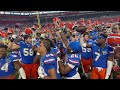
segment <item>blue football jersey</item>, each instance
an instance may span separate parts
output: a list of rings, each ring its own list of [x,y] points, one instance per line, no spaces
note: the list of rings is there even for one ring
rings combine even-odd
[[[69,77],[71,77],[75,75],[78,71],[78,69],[80,65],[81,55],[79,54],[67,54],[67,59],[69,60],[65,63],[69,65],[70,63],[73,67],[74,66],[74,68],[72,68],[72,70],[64,76]]]
[[[20,43],[20,55],[22,59],[22,63],[27,64],[32,64],[35,56],[36,54],[32,49],[32,44],[29,45],[22,41]],[[34,46],[38,47],[35,45],[34,45]]]
[[[83,47],[82,48],[81,58],[87,59],[91,59],[93,57],[93,53],[91,48]],[[87,41],[87,45],[88,44],[92,45],[93,40],[90,39]]]
[[[14,53],[12,53],[6,58],[4,58],[0,59],[0,76],[7,76],[11,75],[15,73],[15,68],[13,62],[18,61],[19,61],[20,58],[18,54]]]
[[[103,48],[100,48],[98,44],[96,43],[98,42],[94,42],[92,45],[93,55],[93,65],[94,67],[98,67],[107,68],[107,64],[108,56],[110,56],[113,52],[113,48],[106,44],[107,45]]]
[[[49,75],[48,70],[52,69],[53,67],[56,71],[57,77],[57,79],[60,79],[60,75],[58,62],[56,56],[53,55],[55,54],[46,54],[45,56],[41,58],[41,60],[40,64],[44,69],[44,70],[48,77]]]

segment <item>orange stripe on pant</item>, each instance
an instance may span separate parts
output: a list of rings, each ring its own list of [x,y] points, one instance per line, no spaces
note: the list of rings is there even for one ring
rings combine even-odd
[[[94,67],[91,73],[91,79],[105,79],[106,73],[106,68],[104,68],[100,71],[98,71],[98,68]]]
[[[81,58],[81,60],[85,73],[89,73],[90,72],[90,68],[92,65],[92,60],[94,59],[85,59]]]
[[[12,75],[8,76],[4,76],[0,77],[0,79],[16,79],[15,75]]]
[[[38,71],[37,73],[38,68],[38,64],[22,64],[22,66],[24,69],[26,74],[26,78],[29,79],[31,79],[31,77],[34,79],[38,79]]]
[[[12,75],[8,78],[11,79],[16,79],[15,75]]]

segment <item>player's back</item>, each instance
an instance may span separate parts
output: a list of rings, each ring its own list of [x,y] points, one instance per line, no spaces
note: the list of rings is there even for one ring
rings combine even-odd
[[[55,54],[48,53],[50,54],[46,54],[41,60],[41,65],[44,69],[46,74],[47,74],[48,77],[49,75],[48,70],[54,68],[56,70],[57,78],[58,79],[60,79],[60,75],[58,62],[56,56],[53,55]]]

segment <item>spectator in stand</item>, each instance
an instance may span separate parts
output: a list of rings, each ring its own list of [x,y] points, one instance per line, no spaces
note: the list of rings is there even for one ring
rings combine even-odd
[[[112,29],[113,33],[120,33],[120,28],[118,24],[114,24]]]

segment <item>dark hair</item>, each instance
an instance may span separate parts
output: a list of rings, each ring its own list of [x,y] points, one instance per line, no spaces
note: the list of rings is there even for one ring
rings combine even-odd
[[[100,34],[100,36],[104,36],[102,37],[106,38],[109,36],[107,34]]]
[[[86,36],[84,35],[89,35],[88,31],[87,33],[86,31],[83,35],[84,38]]]
[[[40,37],[41,41],[45,38]]]
[[[37,26],[36,22],[35,24],[32,24],[36,26]]]
[[[106,30],[106,28],[102,28],[102,32],[104,30]]]
[[[51,47],[55,48],[55,46],[51,40],[50,41]],[[56,45],[56,39],[52,39],[54,42]]]
[[[8,30],[8,27],[5,27],[4,29],[5,31]]]
[[[71,36],[75,38],[75,35],[73,35]]]
[[[56,39],[49,40],[51,39],[44,39],[47,40],[49,42],[51,47],[55,48],[55,46],[52,41],[52,40],[56,43]]]
[[[35,31],[35,29],[33,28],[31,29]]]
[[[0,43],[0,48],[4,48],[7,49],[9,47],[7,45],[1,44]]]
[[[42,40],[46,49],[48,53],[51,51],[51,43],[49,39],[44,39]]]
[[[24,40],[28,39],[30,37],[31,38],[33,36],[28,35],[24,35]]]
[[[15,28],[18,28],[20,26],[16,25],[15,24]]]

